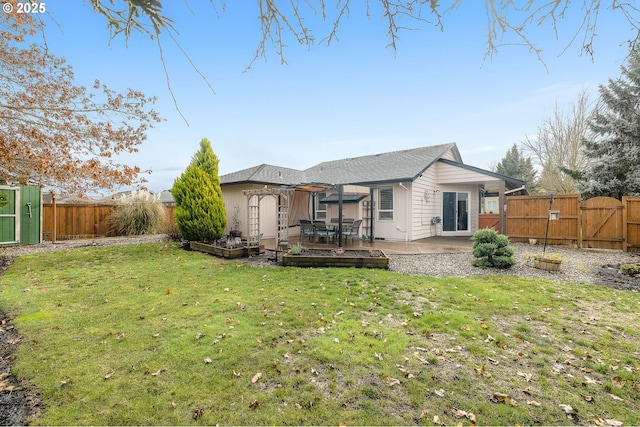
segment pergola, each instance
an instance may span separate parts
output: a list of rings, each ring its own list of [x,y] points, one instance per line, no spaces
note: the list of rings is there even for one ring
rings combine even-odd
[[[334,184],[313,183],[307,184],[300,184],[288,187],[266,187],[261,189],[243,190],[243,194],[247,197],[247,217],[248,233],[247,244],[249,248],[259,248],[260,244],[260,204],[263,198],[267,196],[277,197],[276,210],[277,225],[276,242],[276,248],[286,250],[289,245],[289,235],[288,237],[290,201],[292,194],[296,191],[316,192],[336,187]],[[339,197],[339,217],[338,246],[342,248],[342,185],[337,185]]]

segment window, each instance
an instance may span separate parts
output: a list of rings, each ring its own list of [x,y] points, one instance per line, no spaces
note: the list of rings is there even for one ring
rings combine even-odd
[[[394,220],[393,209],[393,186],[387,186],[383,187],[378,187],[378,220]]]
[[[318,192],[317,194],[316,192],[315,203],[315,219],[321,220],[325,220],[326,218],[327,212],[327,205],[324,203],[320,203],[320,200],[322,200],[327,197],[327,193],[325,192]]]
[[[492,212],[496,212],[498,209],[498,202],[494,200],[492,201],[487,201],[486,203],[487,211]]]

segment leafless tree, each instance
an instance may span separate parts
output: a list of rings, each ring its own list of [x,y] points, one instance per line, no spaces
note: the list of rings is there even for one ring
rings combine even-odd
[[[576,102],[571,104],[568,112],[562,109],[556,104],[553,115],[545,119],[539,124],[537,134],[533,136],[528,135],[520,142],[524,151],[530,154],[539,169],[539,177],[538,184],[540,188],[548,192],[561,193],[572,193],[577,191],[575,180],[561,170],[562,168],[573,170],[585,170],[590,163],[591,159],[584,155],[582,148],[584,140],[589,134],[589,122],[599,105],[590,102],[588,93],[583,89],[580,93]]]

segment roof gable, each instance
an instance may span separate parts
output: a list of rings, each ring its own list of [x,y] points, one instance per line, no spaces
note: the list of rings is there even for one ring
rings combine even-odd
[[[413,181],[437,160],[448,154],[457,160],[462,161],[460,154],[455,143],[446,144],[409,149],[323,162],[303,171],[264,164],[221,176],[221,184],[258,183],[268,184],[291,185],[306,183],[351,184],[362,185],[386,182]]]

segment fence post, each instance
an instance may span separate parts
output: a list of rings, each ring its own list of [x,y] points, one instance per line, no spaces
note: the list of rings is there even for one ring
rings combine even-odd
[[[624,252],[628,252],[628,225],[629,217],[628,200],[627,196],[623,196],[622,199],[623,212],[622,215],[622,226],[623,230],[622,235],[623,240],[622,245],[622,249]]]

